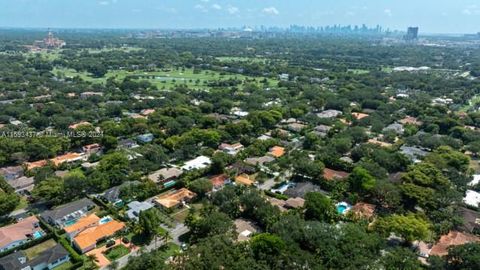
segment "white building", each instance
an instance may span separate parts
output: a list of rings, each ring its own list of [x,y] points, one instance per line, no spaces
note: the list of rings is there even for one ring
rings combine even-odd
[[[473,190],[467,190],[466,193],[465,197],[463,198],[463,202],[468,205],[471,206],[475,207],[479,207],[480,201],[480,193],[477,192]]]
[[[185,165],[180,168],[185,171],[189,171],[199,169],[203,169],[209,166],[212,162],[210,158],[205,156],[200,156],[192,160],[185,162]]]

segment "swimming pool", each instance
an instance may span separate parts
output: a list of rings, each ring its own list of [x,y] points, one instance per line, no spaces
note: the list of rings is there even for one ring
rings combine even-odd
[[[33,238],[36,239],[41,238],[43,236],[42,232],[38,231],[35,231],[33,234]]]
[[[110,216],[106,216],[104,217],[99,220],[99,224],[101,225],[109,222],[113,220]]]
[[[75,219],[67,221],[64,223],[64,225],[65,227],[70,226],[76,223],[78,221]]]
[[[351,207],[348,203],[344,202],[341,202],[336,204],[337,213],[342,215],[349,211]]]

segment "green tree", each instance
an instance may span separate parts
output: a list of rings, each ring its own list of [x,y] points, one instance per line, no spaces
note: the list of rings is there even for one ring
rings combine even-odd
[[[193,181],[188,184],[188,188],[199,195],[200,198],[204,197],[206,194],[212,190],[213,186],[212,182],[208,179],[202,178]]]
[[[429,237],[430,233],[431,224],[429,222],[410,213],[411,214],[405,215],[400,215],[396,214],[382,218],[379,218],[375,224],[375,229],[380,232],[387,236],[391,233],[394,233],[404,239],[408,242],[412,242],[415,240],[425,240]]]
[[[355,167],[353,171],[349,176],[348,179],[351,186],[352,190],[362,194],[366,194],[369,193],[375,188],[376,182],[375,178],[365,169],[361,167]]]
[[[464,245],[456,246],[450,248],[446,257],[447,265],[447,269],[457,270],[464,269],[480,269],[480,243],[469,243]]]
[[[331,200],[327,197],[320,193],[316,192],[308,192],[305,197],[305,206],[306,210],[305,215],[306,218],[331,223],[337,219],[337,215],[335,207]]]

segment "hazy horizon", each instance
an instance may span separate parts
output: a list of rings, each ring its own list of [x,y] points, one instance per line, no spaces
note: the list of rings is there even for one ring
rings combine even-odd
[[[310,0],[298,0],[294,1],[284,0],[231,0],[227,1],[201,0],[73,0],[20,0],[16,1],[0,0],[0,28],[53,28],[76,29],[212,29],[248,26],[287,27],[294,24],[317,27],[329,25],[366,25],[373,28],[377,24],[385,28],[404,31],[408,26],[419,26],[421,33],[455,34],[476,33],[480,31],[480,5],[470,0],[424,0],[420,1],[408,0],[348,0],[326,3]]]

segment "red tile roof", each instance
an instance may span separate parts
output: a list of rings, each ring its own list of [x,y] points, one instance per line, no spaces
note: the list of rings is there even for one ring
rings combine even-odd
[[[338,171],[327,168],[325,168],[323,174],[324,179],[328,180],[330,180],[328,181],[337,179],[342,180],[348,177],[349,175],[349,173],[342,171]]]

